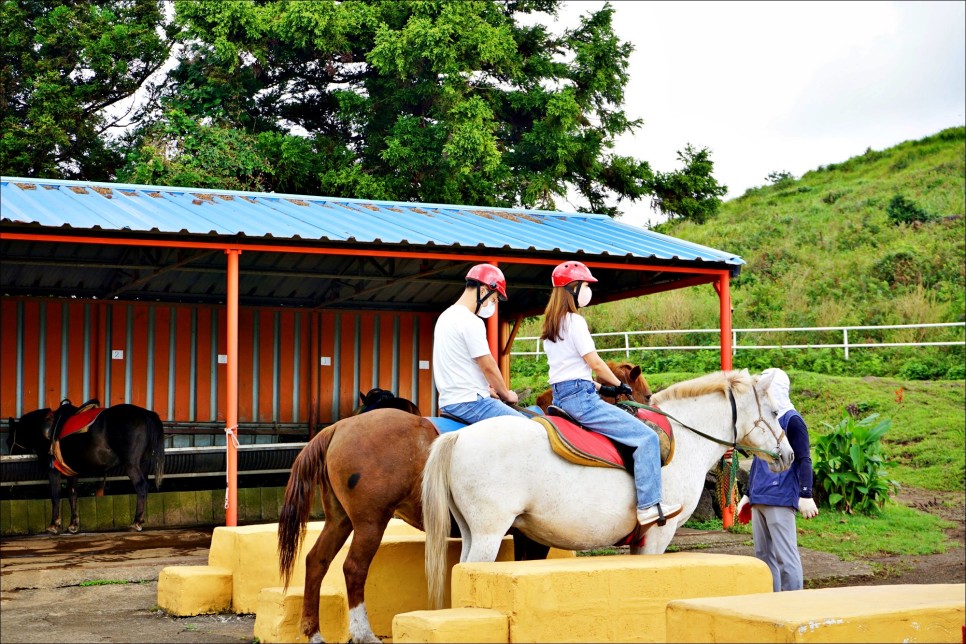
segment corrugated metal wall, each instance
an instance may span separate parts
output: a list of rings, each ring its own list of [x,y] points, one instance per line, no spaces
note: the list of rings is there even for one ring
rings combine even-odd
[[[56,406],[63,397],[77,404],[95,396],[106,406],[128,402],[156,410],[164,421],[195,422],[224,421],[226,332],[225,308],[214,306],[4,297],[0,301],[0,417],[18,417],[36,408]],[[239,311],[239,423],[309,424],[311,400],[318,400],[315,417],[322,426],[349,414],[358,403],[358,394],[378,385],[415,402],[426,416],[436,412],[430,365],[435,315],[326,312],[241,307]],[[318,392],[311,394],[312,368],[317,369]]]

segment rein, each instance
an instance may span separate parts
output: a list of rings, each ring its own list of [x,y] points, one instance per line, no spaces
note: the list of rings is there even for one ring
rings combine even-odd
[[[636,408],[641,408],[664,416],[674,421],[683,427],[708,440],[734,449],[738,449],[765,454],[775,460],[779,458],[778,452],[752,446],[746,446],[737,442],[737,408],[732,390],[729,388],[728,392],[732,413],[732,426],[734,433],[734,439],[730,442],[715,437],[701,431],[687,424],[670,414],[658,408],[630,400],[617,402],[618,405]],[[759,408],[759,417],[754,424],[756,428],[760,422],[771,429],[761,416],[760,402],[755,391],[756,400]],[[772,433],[776,438],[779,444],[781,440],[772,429]],[[735,456],[735,462],[737,462],[737,456]]]

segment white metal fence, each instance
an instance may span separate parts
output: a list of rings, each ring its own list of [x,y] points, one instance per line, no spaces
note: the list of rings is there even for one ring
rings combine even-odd
[[[849,333],[870,330],[901,329],[923,329],[945,327],[960,327],[966,329],[966,322],[898,325],[773,328],[732,329],[732,351],[735,355],[739,350],[774,349],[801,349],[840,348],[844,349],[844,357],[848,361],[850,349],[884,347],[919,346],[966,346],[966,340],[950,341],[895,342],[855,341],[850,342]],[[631,337],[666,334],[715,334],[720,336],[720,329],[688,329],[684,330],[657,330],[616,332],[592,334],[596,338],[623,336],[624,347],[597,348],[599,353],[625,352],[625,356],[629,357],[631,351],[676,350],[720,350],[720,344],[649,346],[631,345]],[[841,331],[842,342],[838,343],[754,344],[739,344],[740,334],[832,332]],[[528,337],[515,338],[514,347],[520,344],[533,343],[534,351],[511,351],[511,355],[536,356],[542,353],[539,337]]]

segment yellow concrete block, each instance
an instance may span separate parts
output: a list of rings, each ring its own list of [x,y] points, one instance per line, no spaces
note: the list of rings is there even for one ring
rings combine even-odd
[[[546,558],[549,559],[572,558],[576,557],[576,552],[572,550],[564,550],[551,547]]]
[[[232,571],[226,568],[207,566],[167,566],[160,571],[158,582],[158,606],[169,614],[176,616],[191,616],[226,612],[231,609],[232,589]]]
[[[385,536],[372,562],[366,584],[366,607],[373,632],[381,638],[391,637],[392,621],[397,614],[428,609],[427,586],[425,574],[425,535],[420,533],[412,535],[389,535]],[[459,561],[461,546],[460,539],[448,539],[448,571]],[[498,556],[500,561],[513,561],[512,537],[504,537]],[[444,604],[449,605],[448,592]],[[451,587],[447,579],[446,589]]]
[[[258,594],[262,588],[281,586],[281,577],[278,569],[277,546],[278,523],[228,527],[216,527],[213,533],[209,553],[209,565],[228,568],[236,572],[233,577],[232,610],[236,613],[254,613],[257,608]],[[315,544],[324,526],[324,520],[307,523],[305,539],[295,557],[290,587],[300,587],[304,585],[305,555]],[[351,535],[330,567],[323,584],[338,589],[346,590],[342,569],[351,539]],[[385,535],[425,535],[400,519],[390,519]]]
[[[767,565],[753,557],[687,552],[659,555],[621,555],[551,559],[543,561],[458,564],[452,572],[452,607],[472,607],[494,609],[508,616],[511,642],[666,642],[665,609],[670,600],[726,595],[772,592],[772,577]]]
[[[282,586],[277,554],[277,523],[229,527],[216,527],[212,537],[212,544],[209,550],[209,565],[216,565],[230,568],[233,572],[232,583],[232,611],[236,613],[256,613],[258,596],[262,588]],[[324,522],[310,522],[307,526],[306,536],[295,557],[290,587],[304,586],[305,554],[316,543]],[[337,573],[326,577],[337,585],[341,579],[341,570],[344,552],[336,560]]]
[[[961,640],[966,608],[966,583],[925,585],[863,586],[795,591],[759,595],[693,599],[669,602],[667,612],[667,641],[681,642],[956,642]]]
[[[393,621],[392,638],[393,644],[410,643],[492,643],[505,644],[509,642],[508,621],[506,616],[495,610],[471,608],[457,608],[432,611],[416,611],[397,615]]]
[[[281,587],[264,588],[259,594],[254,631],[256,641],[268,643],[283,642],[306,642],[307,638],[301,631],[301,615],[303,600],[303,590],[290,588],[286,593]],[[344,592],[330,587],[322,586],[320,593],[320,632],[325,641],[348,642],[348,608]]]

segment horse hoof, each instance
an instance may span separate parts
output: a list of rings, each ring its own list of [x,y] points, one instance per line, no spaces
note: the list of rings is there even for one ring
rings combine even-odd
[[[324,644],[324,640],[319,632],[317,632],[311,636],[308,641],[311,644]]]
[[[141,524],[132,524],[129,528],[130,531],[141,532],[142,528]]]
[[[77,534],[79,531],[79,525],[70,525],[68,528],[68,532],[71,534]]]
[[[47,533],[54,535],[58,535],[60,532],[59,526],[51,525],[46,530]]]

